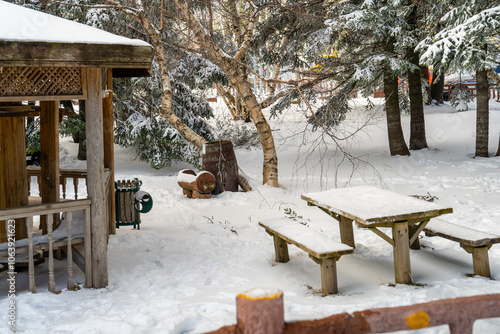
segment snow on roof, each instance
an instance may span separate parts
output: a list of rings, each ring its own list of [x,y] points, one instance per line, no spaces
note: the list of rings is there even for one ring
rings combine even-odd
[[[149,46],[149,44],[141,40],[127,38],[110,33],[81,23],[75,22],[31,9],[23,7],[0,0],[0,40],[20,42],[44,42],[67,43],[104,44],[113,44],[137,46]]]

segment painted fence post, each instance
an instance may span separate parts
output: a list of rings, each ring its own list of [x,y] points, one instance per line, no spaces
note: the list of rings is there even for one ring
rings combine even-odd
[[[244,292],[236,296],[237,320],[237,333],[246,334],[266,333],[267,334],[278,334],[283,333],[285,326],[284,315],[283,292],[278,289],[262,289],[256,288]]]

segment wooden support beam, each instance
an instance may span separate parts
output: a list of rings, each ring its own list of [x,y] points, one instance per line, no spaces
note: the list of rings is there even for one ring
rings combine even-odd
[[[330,258],[328,259],[322,259],[320,264],[321,270],[321,276],[322,292],[323,296],[327,296],[329,294],[334,294],[338,293],[337,275],[336,270],[336,264],[337,258]]]
[[[288,246],[285,240],[284,240],[278,236],[274,235],[273,236],[275,251],[275,261],[285,263],[289,261],[289,257]]]
[[[116,234],[115,199],[114,174],[114,132],[113,109],[113,97],[112,70],[107,68],[105,80],[107,84],[107,95],[103,100],[103,129],[104,151],[104,167],[110,169],[110,181],[108,186],[109,196],[108,200],[109,212],[109,220],[108,224],[109,234]]]
[[[88,189],[88,196],[92,201],[90,213],[91,218],[92,252],[92,286],[95,288],[102,288],[107,286],[108,282],[108,271],[107,250],[108,228],[106,222],[106,215],[107,211],[105,194],[104,152],[103,127],[103,118],[102,101],[103,99],[101,70],[97,68],[87,68],[88,97],[86,108],[86,127],[87,149]]]
[[[407,222],[399,222],[394,224],[393,231],[392,230],[393,235],[394,245],[393,250],[394,256],[395,278],[396,283],[411,283],[411,272],[409,248],[408,226]]]
[[[340,216],[340,220],[339,222],[340,226],[341,242],[354,248],[355,248],[355,244],[353,230],[353,220],[342,216]]]
[[[60,201],[59,178],[59,101],[40,101],[41,108],[40,113],[40,149],[41,177],[40,192],[43,203],[52,203]],[[46,217],[41,216],[42,234],[47,234],[47,228]],[[54,228],[57,228],[60,220],[54,216]]]
[[[26,165],[25,130],[23,118],[5,117],[7,118],[0,118],[0,208],[10,208],[28,205],[28,191]],[[15,235],[17,240],[28,237],[26,223],[24,218],[16,219],[16,231]],[[7,242],[6,223],[0,224],[0,242]]]
[[[461,245],[468,253],[472,254],[473,262],[474,275],[479,275],[485,277],[491,278],[491,274],[490,270],[488,250],[491,248],[491,245],[487,246],[479,247],[475,247],[467,246]]]

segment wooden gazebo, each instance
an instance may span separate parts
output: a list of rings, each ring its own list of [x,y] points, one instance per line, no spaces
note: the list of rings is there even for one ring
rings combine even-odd
[[[113,140],[112,77],[149,76],[154,52],[148,43],[119,36],[81,24],[5,2],[0,0],[0,222],[0,242],[6,242],[6,219],[16,219],[16,240],[30,237],[30,224],[24,222],[32,216],[40,215],[52,222],[52,213],[71,212],[71,207],[87,209],[90,229],[86,230],[86,247],[91,250],[91,257],[83,259],[89,269],[86,273],[86,286],[98,288],[107,286],[107,240],[110,229],[114,224],[110,219],[114,199]],[[88,199],[61,202],[60,186],[61,172],[59,166],[59,100],[86,100],[87,175]],[[39,173],[41,205],[30,206],[26,162],[25,135],[25,117],[40,116],[41,169]],[[28,104],[24,101],[39,101],[38,105]]]

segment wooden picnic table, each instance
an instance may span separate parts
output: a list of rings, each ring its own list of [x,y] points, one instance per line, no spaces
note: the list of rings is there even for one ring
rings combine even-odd
[[[317,206],[332,217],[339,221],[341,238],[342,242],[350,246],[355,247],[352,221],[356,222],[358,226],[369,229],[393,246],[395,275],[395,283],[411,283],[410,244],[418,244],[418,235],[425,227],[431,218],[453,212],[452,208],[445,207],[408,196],[370,186],[358,186],[349,188],[336,189],[314,193],[305,194],[300,197],[313,206]],[[379,226],[392,228],[392,237],[379,230]]]

